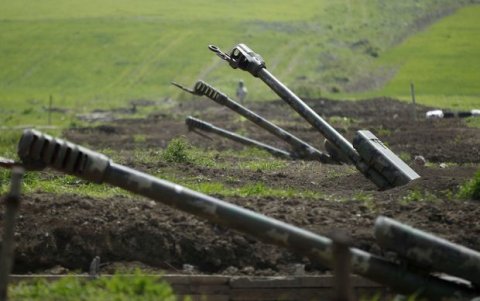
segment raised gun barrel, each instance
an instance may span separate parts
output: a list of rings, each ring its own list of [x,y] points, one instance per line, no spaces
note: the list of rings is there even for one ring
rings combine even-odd
[[[439,271],[468,280],[480,287],[480,253],[471,249],[453,243],[446,240],[383,216],[379,216],[375,221],[374,232],[375,237],[379,245],[386,249],[393,251],[413,264],[431,271]]]
[[[252,146],[266,151],[275,156],[283,158],[288,158],[290,159],[294,157],[290,153],[285,151],[268,145],[260,142],[237,134],[215,126],[209,123],[193,117],[188,116],[185,121],[189,129],[196,128],[208,132],[213,133],[226,138],[240,143],[248,146]]]
[[[328,267],[332,267],[332,244],[330,239],[254,212],[155,177],[112,162],[108,157],[69,142],[49,136],[33,130],[26,130],[22,136],[18,148],[18,154],[24,165],[28,169],[30,165],[37,166],[49,166],[60,171],[99,183],[106,183],[152,199],[167,205],[219,224],[253,236],[262,241],[284,247],[310,258],[314,261]],[[351,248],[352,269],[354,273],[361,275],[391,287],[399,292],[408,294],[417,293],[422,297],[438,300],[445,298],[456,298],[468,300],[475,296],[475,291],[465,286],[446,281],[430,276],[418,275],[397,265],[358,249]]]
[[[292,146],[293,150],[292,155],[298,158],[304,159],[317,160],[324,163],[336,163],[330,156],[322,152],[285,130],[281,128],[259,115],[243,106],[237,102],[231,99],[225,94],[203,81],[200,80],[195,83],[193,90],[187,89],[176,83],[171,83],[183,90],[196,95],[205,96],[219,104],[225,106],[239,114],[272,134]]]
[[[324,120],[298,97],[270,73],[266,68],[265,62],[262,57],[243,44],[238,44],[229,54],[225,54],[216,46],[210,45],[209,49],[213,51],[220,57],[228,62],[232,68],[247,71],[264,82],[278,95],[315,128],[323,134],[325,138],[347,156],[360,172],[370,179],[381,189],[386,189],[403,185],[419,177],[420,176],[384,145],[370,131],[358,131],[353,145]]]

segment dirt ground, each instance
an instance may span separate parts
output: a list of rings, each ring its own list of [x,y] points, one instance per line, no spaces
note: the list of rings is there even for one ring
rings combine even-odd
[[[396,153],[407,157],[407,161],[422,177],[405,186],[379,192],[374,185],[350,167],[343,165],[327,165],[316,162],[288,161],[286,168],[271,171],[234,169],[218,169],[189,164],[173,164],[175,171],[178,175],[191,176],[203,175],[207,180],[223,182],[226,178],[236,180],[236,185],[260,181],[270,187],[293,187],[323,193],[326,200],[313,200],[305,198],[218,197],[233,203],[323,235],[340,228],[350,235],[353,246],[378,254],[383,254],[373,238],[373,223],[377,215],[388,216],[474,249],[480,250],[480,207],[478,202],[457,200],[454,196],[459,187],[478,170],[480,161],[480,129],[468,128],[461,119],[426,120],[422,117],[428,108],[418,107],[418,122],[411,119],[411,107],[406,103],[384,98],[358,102],[317,100],[308,101],[312,108],[327,119],[350,140],[358,128],[371,130]],[[120,267],[141,267],[148,270],[190,273],[203,273],[273,275],[288,274],[302,263],[308,273],[323,273],[325,269],[301,257],[279,248],[262,243],[252,238],[172,209],[144,198],[120,196],[104,200],[74,195],[55,195],[38,192],[24,197],[16,238],[18,243],[15,271],[19,273],[42,272],[62,273],[68,271],[86,271],[92,259],[98,255],[104,264],[102,271],[107,272]],[[139,148],[153,150],[163,149],[173,137],[185,136],[192,145],[203,149],[240,150],[244,146],[212,135],[210,140],[188,131],[183,121],[186,116],[193,115],[230,130],[247,133],[251,137],[278,147],[287,148],[284,144],[263,130],[205,99],[180,102],[169,111],[159,111],[144,119],[122,119],[100,126],[67,130],[65,135],[70,141],[96,149],[110,148],[124,151],[123,164],[149,172],[173,167],[161,160],[156,163],[146,165],[135,162],[133,152]],[[318,147],[323,148],[323,137],[281,101],[247,103],[250,108]],[[415,202],[406,201],[413,191],[429,196],[427,200]],[[421,154],[429,163],[425,166],[418,166],[410,159]],[[134,139],[135,135],[142,135],[141,143]]]

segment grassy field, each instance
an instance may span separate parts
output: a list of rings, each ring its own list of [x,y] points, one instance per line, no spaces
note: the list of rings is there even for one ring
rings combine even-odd
[[[99,301],[109,300],[126,301],[143,300],[141,301],[156,300],[163,300],[167,301],[184,300],[174,296],[173,291],[169,284],[161,280],[160,277],[152,277],[145,274],[140,271],[123,271],[130,272],[130,275],[124,275],[116,274],[111,277],[107,277],[95,279],[81,279],[73,277],[66,277],[58,281],[52,282],[48,282],[44,280],[20,282],[10,286],[9,291],[9,300],[26,300],[30,301],[39,300],[64,301],[82,300]]]
[[[480,36],[480,23],[478,19],[480,15],[480,5],[463,8],[453,15],[443,19],[426,30],[408,39],[400,45],[386,52],[380,59],[380,63],[397,69],[395,76],[378,94],[391,95],[397,97],[409,99],[409,90],[410,82],[415,83],[418,101],[429,105],[442,107],[465,108],[480,108],[480,58],[479,54],[480,46],[480,40],[476,37]]]
[[[268,69],[302,96],[315,97],[322,95],[332,95],[331,91],[356,91],[374,88],[379,84],[365,79],[385,76],[386,69],[375,64],[380,54],[423,25],[418,20],[430,21],[458,6],[463,5],[461,1],[389,1],[371,0],[359,2],[350,0],[326,1],[297,0],[293,3],[269,0],[255,1],[158,1],[148,0],[136,1],[90,0],[74,3],[68,1],[52,0],[30,2],[19,0],[15,1],[0,1],[0,77],[0,124],[9,126],[26,123],[41,124],[46,121],[44,108],[52,94],[55,107],[65,107],[80,112],[98,108],[126,106],[128,101],[134,99],[162,100],[169,97],[179,99],[189,97],[168,84],[173,80],[189,85],[198,79],[204,79],[232,95],[237,81],[244,78],[250,91],[249,99],[271,99],[276,97],[265,85],[243,72],[232,70],[206,49],[207,45],[213,43],[227,50],[240,41],[246,43],[266,58]],[[60,113],[54,122],[67,125],[72,122]]]

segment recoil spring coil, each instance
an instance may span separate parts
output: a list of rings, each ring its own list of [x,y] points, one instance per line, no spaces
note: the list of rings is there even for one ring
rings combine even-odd
[[[219,101],[226,97],[226,96],[208,84],[202,81],[197,81],[194,88],[195,92],[199,94],[204,95],[214,100]]]

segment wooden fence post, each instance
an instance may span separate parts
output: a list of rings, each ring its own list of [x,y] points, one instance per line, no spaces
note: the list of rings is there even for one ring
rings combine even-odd
[[[15,246],[14,239],[14,235],[17,215],[20,204],[20,193],[22,180],[24,172],[23,168],[19,167],[13,167],[11,174],[11,183],[10,190],[5,200],[5,206],[4,229],[2,246],[0,254],[0,301],[4,301],[7,300],[8,279],[13,265],[14,257],[14,250]]]

